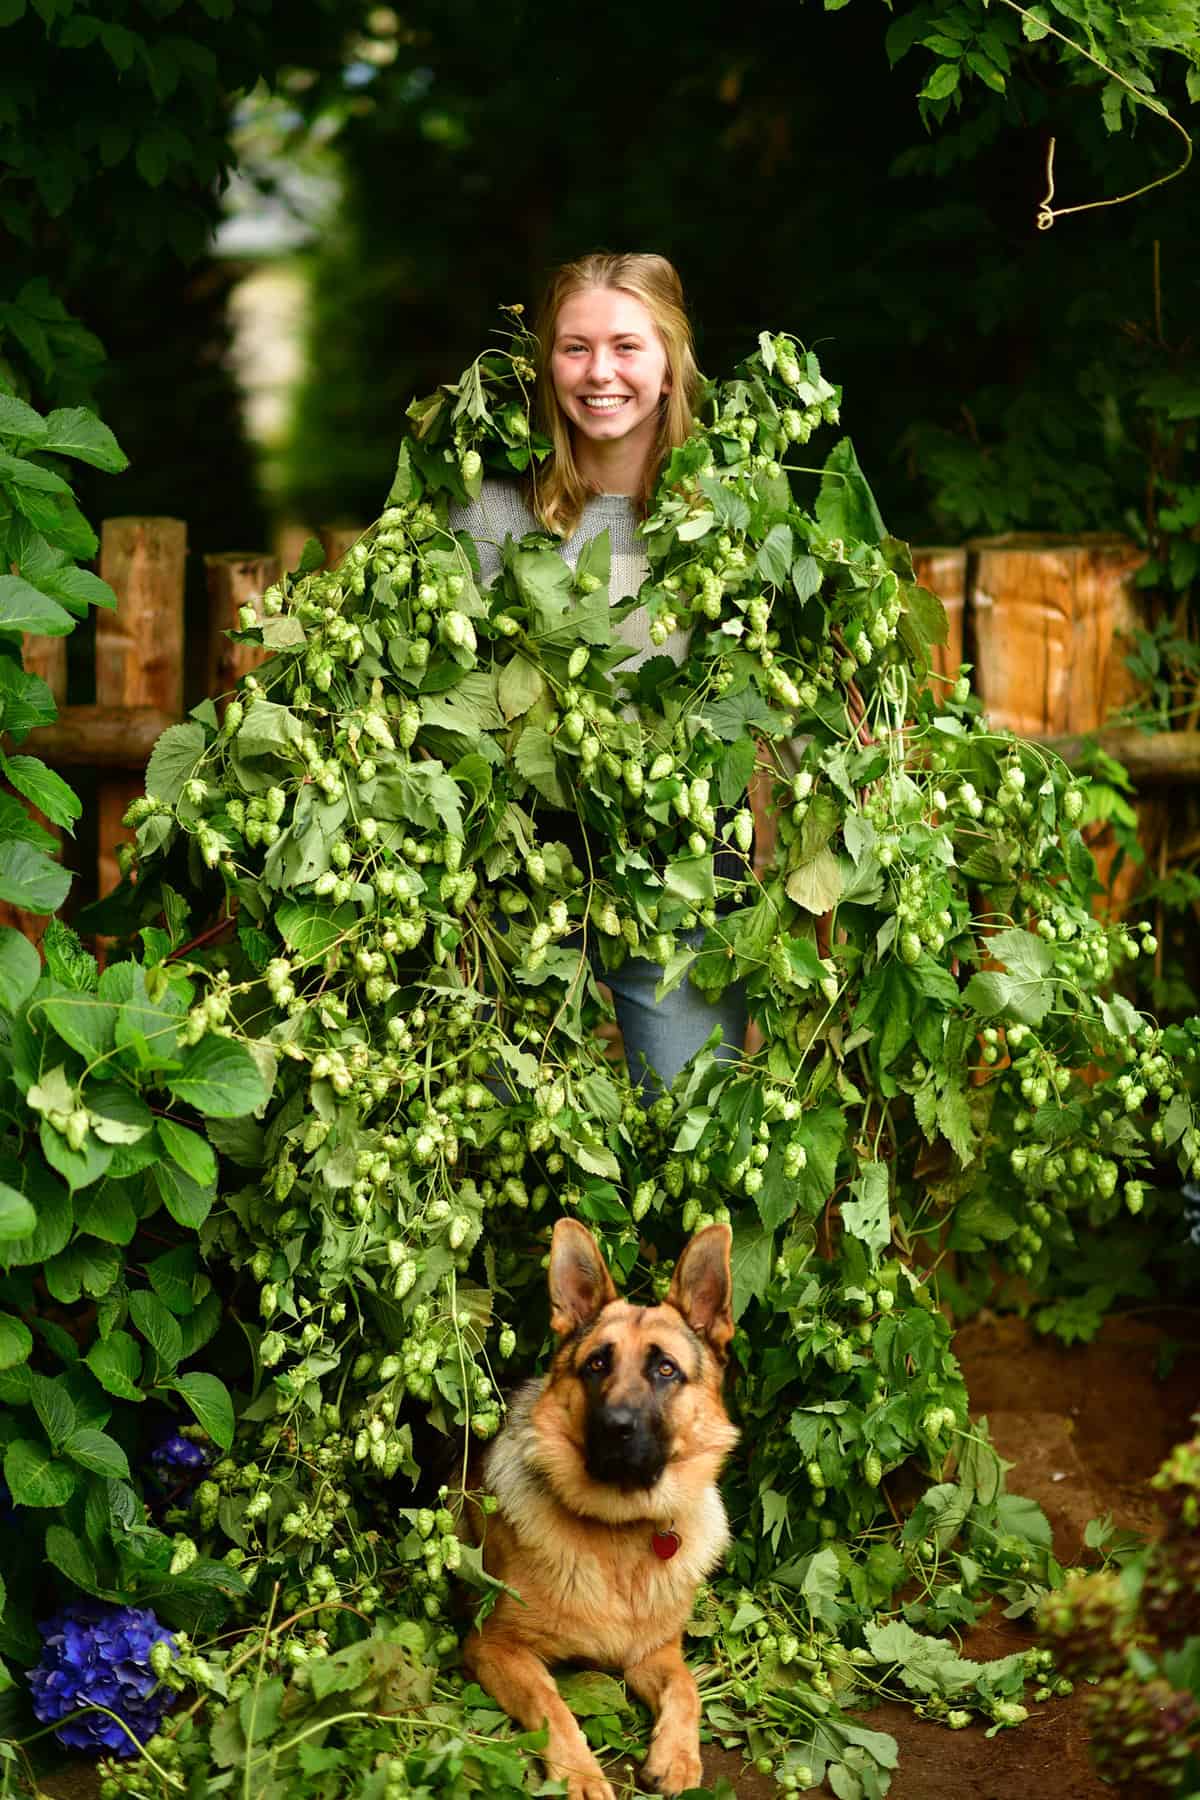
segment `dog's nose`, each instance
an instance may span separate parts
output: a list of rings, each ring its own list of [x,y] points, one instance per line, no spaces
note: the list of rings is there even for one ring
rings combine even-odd
[[[614,1436],[627,1439],[633,1436],[638,1424],[638,1415],[632,1407],[619,1405],[605,1408],[601,1416],[601,1421],[604,1431]]]

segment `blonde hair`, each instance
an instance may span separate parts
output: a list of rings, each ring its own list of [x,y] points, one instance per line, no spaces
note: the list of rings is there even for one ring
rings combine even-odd
[[[666,456],[689,436],[701,383],[680,277],[666,257],[651,253],[612,254],[598,251],[561,266],[550,278],[535,325],[539,349],[537,400],[540,423],[554,449],[541,471],[531,471],[530,496],[533,511],[549,532],[568,538],[577,526],[591,489],[580,474],[573,450],[570,427],[558,403],[550,371],[557,317],[566,299],[591,289],[614,289],[630,293],[647,308],[664,349],[670,385],[661,402],[659,427],[634,504],[644,518]]]

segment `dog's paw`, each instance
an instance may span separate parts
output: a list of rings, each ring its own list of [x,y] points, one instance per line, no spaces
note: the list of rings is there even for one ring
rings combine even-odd
[[[645,1781],[663,1795],[675,1795],[702,1784],[702,1767],[698,1744],[670,1734],[663,1734],[654,1740],[642,1769],[642,1775]]]
[[[595,1771],[576,1772],[567,1775],[567,1800],[616,1800],[614,1790],[597,1764]]]
[[[547,1770],[553,1777],[566,1782],[567,1800],[616,1800],[614,1790],[588,1748],[581,1740],[580,1750],[547,1759]]]

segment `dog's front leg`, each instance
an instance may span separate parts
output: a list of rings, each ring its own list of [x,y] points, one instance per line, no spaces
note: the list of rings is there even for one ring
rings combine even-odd
[[[546,1664],[528,1649],[502,1637],[490,1636],[485,1632],[472,1633],[462,1646],[465,1666],[509,1715],[529,1731],[548,1727],[548,1744],[542,1756],[550,1776],[567,1782],[568,1800],[615,1800],[614,1793],[572,1713],[561,1698]]]
[[[694,1678],[684,1662],[681,1641],[675,1641],[625,1669],[625,1677],[634,1692],[650,1706],[656,1716],[650,1749],[642,1771],[643,1777],[665,1795],[672,1795],[701,1784],[702,1774],[699,1742],[700,1702]]]

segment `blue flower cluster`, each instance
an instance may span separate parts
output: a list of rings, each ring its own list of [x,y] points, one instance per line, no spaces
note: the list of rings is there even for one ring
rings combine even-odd
[[[35,1714],[43,1722],[52,1723],[87,1705],[102,1705],[122,1719],[139,1742],[145,1742],[159,1727],[163,1714],[176,1697],[169,1689],[160,1691],[150,1661],[152,1647],[163,1642],[173,1645],[172,1635],[149,1610],[81,1602],[38,1625],[46,1645],[40,1663],[27,1672]],[[67,1746],[124,1755],[133,1754],[135,1746],[114,1719],[95,1711],[64,1725],[54,1734]]]
[[[161,1472],[169,1471],[178,1472],[189,1471],[208,1467],[209,1453],[202,1447],[176,1432],[172,1432],[159,1443],[151,1453],[151,1463]]]

